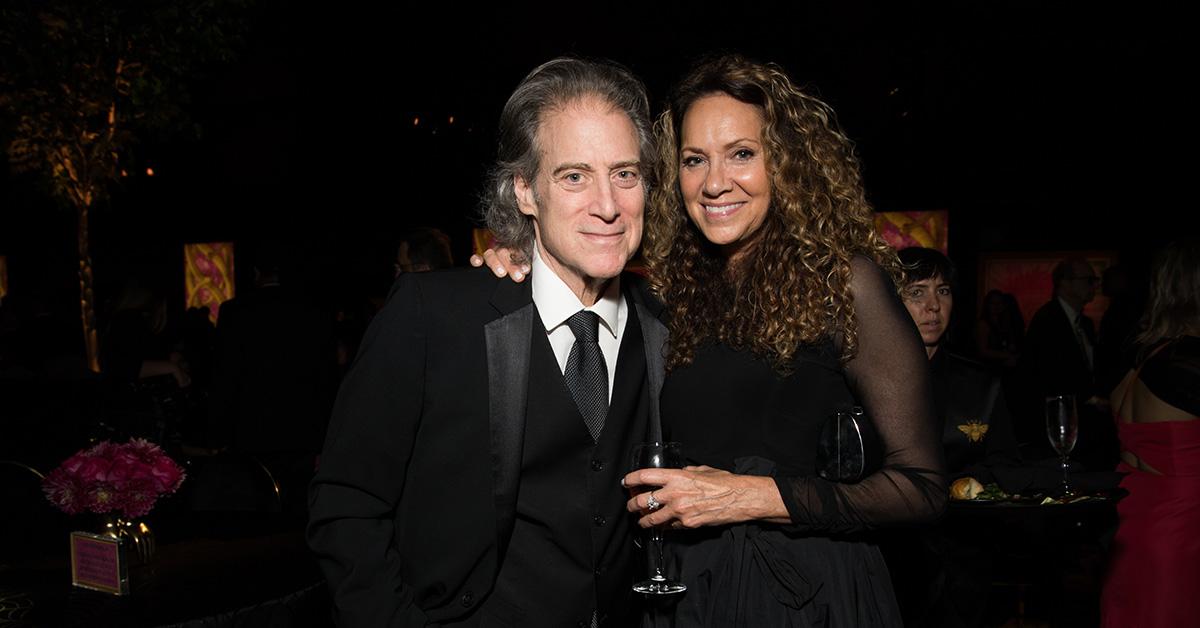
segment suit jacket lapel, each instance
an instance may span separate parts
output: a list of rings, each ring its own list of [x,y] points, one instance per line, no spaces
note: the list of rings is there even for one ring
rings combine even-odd
[[[668,337],[668,329],[658,318],[664,307],[646,289],[644,280],[639,277],[632,281],[622,279],[628,287],[627,292],[636,310],[642,331],[650,396],[650,440],[663,441],[659,402],[664,379],[665,350]],[[627,272],[625,277],[632,278]]]
[[[489,419],[492,448],[493,491],[497,513],[497,537],[500,556],[504,555],[513,526],[523,448],[530,364],[530,352],[534,314],[529,281],[518,285],[506,279],[500,280],[491,303],[503,316],[485,325],[485,333],[489,390]]]
[[[657,318],[651,315],[648,309],[640,304],[635,304],[639,320],[641,324],[646,361],[646,367],[650,396],[650,439],[656,441],[663,441],[659,404],[659,400],[664,378],[664,351],[668,334],[666,326]]]

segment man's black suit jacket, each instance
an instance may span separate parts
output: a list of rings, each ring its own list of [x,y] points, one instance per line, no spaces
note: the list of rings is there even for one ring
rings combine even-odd
[[[1045,395],[1068,394],[1076,395],[1081,403],[1094,393],[1094,380],[1086,356],[1077,339],[1074,324],[1068,318],[1056,297],[1041,307],[1032,318],[1026,334],[1022,360],[1039,394]],[[1095,344],[1094,326],[1090,318],[1083,316],[1080,322],[1090,343]]]
[[[522,452],[531,341],[535,313],[529,281],[519,284],[492,276],[486,269],[403,275],[364,338],[362,348],[338,395],[319,469],[311,487],[308,538],[332,587],[340,626],[418,626],[463,616],[490,591],[513,526]],[[666,328],[658,319],[661,309],[646,290],[641,278],[625,273],[622,290],[641,321],[651,398],[650,437],[658,437],[658,396],[662,383]]]
[[[320,450],[337,385],[335,322],[332,312],[325,312],[300,292],[284,286],[267,286],[226,302],[221,306],[217,335],[219,350],[211,406],[210,445],[232,447],[253,454],[284,452],[307,453],[310,469],[313,455]]]
[[[1098,390],[1084,351],[1077,340],[1074,326],[1056,297],[1039,309],[1032,318],[1027,332],[1020,362],[1021,380],[1024,391],[1022,403],[1018,406],[1020,413],[1014,422],[1020,440],[1025,443],[1025,456],[1030,460],[1056,455],[1049,445],[1045,430],[1044,402],[1047,396],[1067,394],[1075,396],[1080,421],[1079,436],[1072,457],[1091,470],[1110,470],[1115,466],[1117,451],[1115,428],[1111,418],[1086,403]],[[1084,333],[1094,348],[1097,343],[1092,319],[1082,316],[1081,323]]]

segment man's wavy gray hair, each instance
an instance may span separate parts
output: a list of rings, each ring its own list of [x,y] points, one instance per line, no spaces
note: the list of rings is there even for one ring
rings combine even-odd
[[[499,122],[497,160],[490,172],[482,201],[482,218],[495,237],[497,244],[523,253],[527,259],[531,259],[535,234],[532,218],[520,213],[514,188],[514,177],[519,176],[527,182],[534,182],[540,165],[541,152],[537,138],[539,126],[545,115],[588,97],[596,97],[629,117],[637,133],[644,189],[648,193],[653,175],[654,144],[648,99],[643,83],[624,67],[610,61],[560,57],[545,63],[528,74],[517,87],[505,105]]]

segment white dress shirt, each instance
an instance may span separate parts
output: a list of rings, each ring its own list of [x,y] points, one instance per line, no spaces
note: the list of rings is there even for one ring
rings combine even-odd
[[[615,277],[595,304],[585,308],[579,299],[542,259],[535,244],[530,276],[533,301],[536,305],[560,370],[564,371],[575,337],[565,321],[584,308],[599,315],[598,342],[605,360],[608,378],[608,395],[611,403],[619,348],[628,315],[627,305],[620,292],[620,277]]]

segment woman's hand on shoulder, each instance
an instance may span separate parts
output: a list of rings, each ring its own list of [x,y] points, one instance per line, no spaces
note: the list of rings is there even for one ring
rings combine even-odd
[[[496,249],[487,249],[482,256],[474,254],[470,257],[470,264],[474,267],[479,267],[485,264],[490,268],[497,277],[509,276],[515,282],[522,282],[529,273],[531,267],[523,261],[515,261],[510,248],[502,248]]]
[[[642,513],[638,524],[645,528],[666,524],[675,529],[731,524],[756,520],[784,523],[791,522],[773,478],[768,477],[740,475],[706,466],[690,466],[683,469],[641,469],[626,475],[622,483],[636,495],[627,502],[627,510]]]

